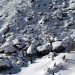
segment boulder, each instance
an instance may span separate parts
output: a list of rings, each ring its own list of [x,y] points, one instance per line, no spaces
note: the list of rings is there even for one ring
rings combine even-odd
[[[23,48],[22,43],[20,40],[21,39],[16,38],[12,41],[13,43],[13,45],[16,49],[21,50]]]
[[[12,66],[10,60],[6,59],[0,59],[0,71],[2,71],[7,70],[12,68]]]
[[[61,41],[55,41],[57,42],[53,42],[52,45],[53,46],[52,50],[53,52],[57,52],[57,53],[61,52],[65,50],[65,48],[62,44],[64,43]]]
[[[33,44],[31,44],[27,50],[27,55],[30,56],[34,55],[36,52],[35,45]]]
[[[26,48],[28,45],[28,41],[23,40],[25,39],[19,38],[15,38],[12,42],[14,47],[19,50],[23,50],[22,49],[24,50],[25,48],[28,49]]]
[[[65,49],[65,47],[61,46],[58,47],[58,48],[53,51],[59,53],[64,51]]]
[[[46,55],[51,51],[51,47],[49,43],[47,43],[41,46],[37,47],[37,56],[40,56],[38,57]]]

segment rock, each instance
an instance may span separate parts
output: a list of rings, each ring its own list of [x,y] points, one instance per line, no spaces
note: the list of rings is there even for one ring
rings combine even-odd
[[[63,41],[62,43],[62,41],[57,41],[53,43],[52,42],[53,50],[51,51],[59,53],[60,52],[64,51],[65,49],[66,48],[62,46]]]
[[[37,56],[40,56],[38,57],[46,55],[51,51],[51,47],[49,43],[43,45],[42,46],[38,46],[37,49]]]
[[[4,35],[8,33],[10,29],[9,24],[7,22],[6,25],[5,23],[1,29],[0,28],[0,33],[4,34]]]
[[[66,49],[62,46],[60,46],[56,49],[52,51],[59,53],[60,52],[62,52]]]
[[[18,45],[14,45],[15,48],[19,50],[20,50],[24,47],[20,44]]]
[[[23,43],[25,43],[23,39],[16,38],[12,41],[13,43],[13,45],[16,49],[21,50],[24,48],[25,44]]]
[[[6,59],[0,59],[0,71],[2,71],[7,70],[12,68],[12,66],[10,60]]]
[[[16,50],[13,45],[11,43],[7,42],[3,44],[0,48],[0,52],[3,53],[8,54],[6,55],[11,55],[12,53],[16,53],[17,52],[17,48]]]
[[[32,55],[36,53],[35,46],[34,44],[31,44],[27,50],[27,55],[31,56]]]
[[[15,55],[15,53],[18,53],[16,51],[12,52],[8,51],[3,52],[7,55],[13,55],[11,54]]]
[[[35,45],[36,46],[40,46],[43,42],[44,41],[40,38],[36,37],[37,38],[33,39],[31,43]]]
[[[17,38],[16,38],[12,41],[13,43],[13,45],[20,44],[21,44],[20,40]]]

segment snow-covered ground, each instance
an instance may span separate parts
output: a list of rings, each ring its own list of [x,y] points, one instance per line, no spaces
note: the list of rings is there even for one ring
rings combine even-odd
[[[70,52],[72,53],[60,53],[56,58],[55,56],[54,60],[51,60],[51,58],[48,58],[48,56],[43,57],[45,58],[37,59],[33,64],[29,65],[30,66],[25,68],[23,67],[21,71],[21,72],[16,75],[25,75],[23,74],[30,75],[50,75],[51,74],[52,75],[52,71],[53,73],[54,71],[55,75],[74,75],[75,73],[75,52]],[[65,54],[66,58],[67,61],[63,61],[62,57],[64,56]],[[55,63],[57,64],[55,65],[59,67],[54,67],[54,63]],[[50,68],[49,73],[47,71],[48,68]],[[49,74],[46,74],[47,73]]]
[[[74,75],[75,73],[75,59],[75,36],[75,0],[0,0],[0,74],[10,75],[8,74],[10,73],[13,75],[52,75]],[[9,70],[10,69],[12,70]]]

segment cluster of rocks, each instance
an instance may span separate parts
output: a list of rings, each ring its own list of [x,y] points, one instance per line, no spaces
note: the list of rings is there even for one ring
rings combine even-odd
[[[24,58],[29,57],[35,56],[40,57],[44,56],[50,53],[50,52],[59,53],[67,50],[65,49],[70,46],[67,45],[69,41],[70,44],[69,39],[67,42],[67,39],[61,40],[59,40],[56,36],[53,41],[53,39],[50,39],[48,42],[44,43],[43,39],[42,39],[38,37],[32,39],[32,41],[30,38],[30,40],[25,37],[19,37],[21,36],[17,37],[14,39],[15,38],[12,39],[8,38],[4,44],[0,47],[0,55],[1,53],[0,57],[1,61],[0,59],[1,62],[7,62],[4,60],[9,60],[11,64],[10,66],[7,66],[7,63],[5,66],[5,64],[0,67],[0,70],[3,70],[4,68],[4,70],[12,68],[12,67],[21,65],[21,67],[24,63]],[[72,39],[71,41],[73,41]]]

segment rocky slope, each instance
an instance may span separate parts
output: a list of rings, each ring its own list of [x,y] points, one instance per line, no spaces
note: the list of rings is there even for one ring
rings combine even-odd
[[[32,59],[29,58],[29,56],[42,56],[46,55],[50,52],[57,52],[57,53],[61,52],[65,50],[65,52],[69,50],[74,49],[74,47],[75,41],[74,43],[75,37],[75,20],[74,22],[75,16],[75,1],[73,0],[0,0],[0,60],[1,58],[0,62],[3,62],[3,60],[8,60],[9,63],[10,61],[10,67],[9,67],[5,69],[11,68],[17,66],[23,66],[23,64],[28,64],[28,61]],[[6,67],[4,63],[3,65],[0,65],[1,67],[4,66]],[[4,69],[6,68],[2,68],[2,70]],[[25,61],[27,62],[24,62]]]

